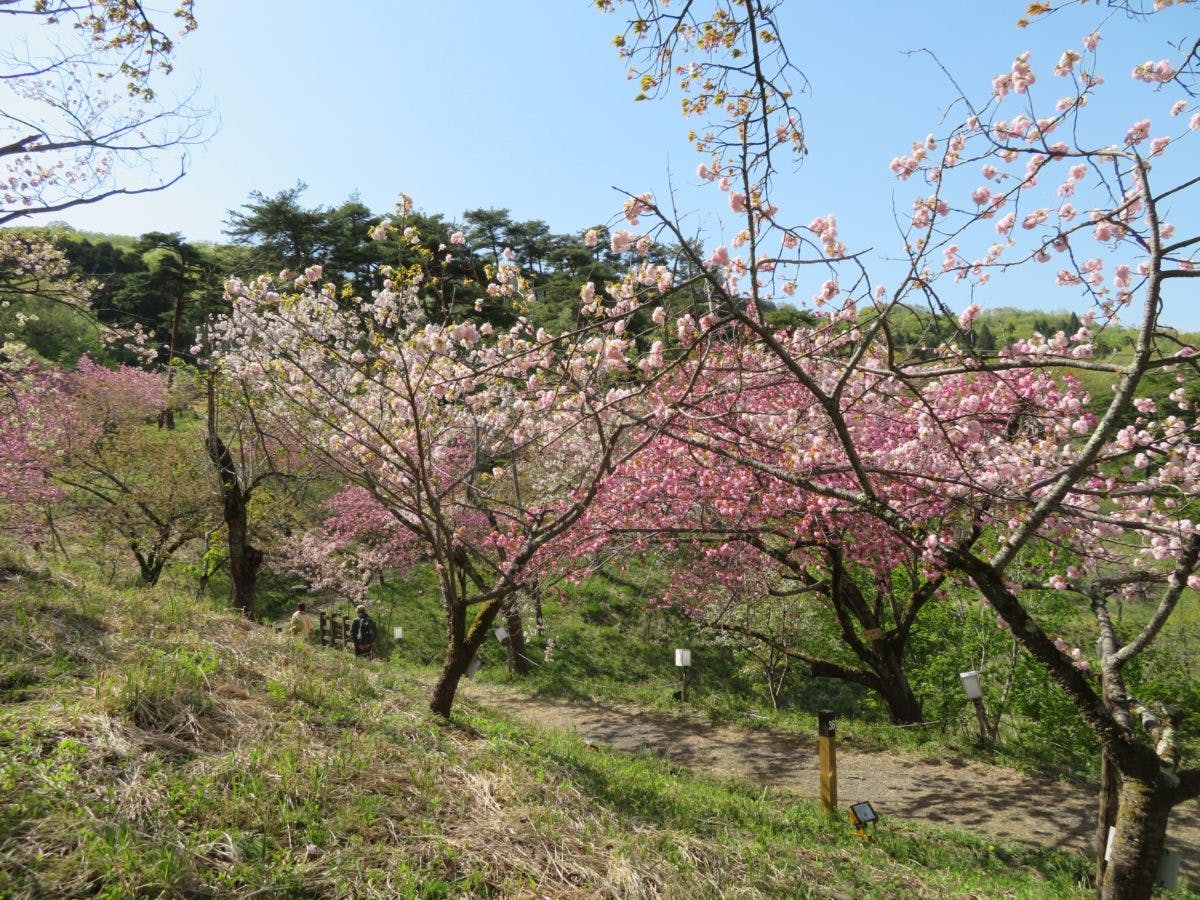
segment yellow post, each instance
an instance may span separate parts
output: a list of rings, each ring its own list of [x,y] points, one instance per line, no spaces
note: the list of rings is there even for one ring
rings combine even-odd
[[[819,715],[819,735],[818,739],[822,805],[828,814],[836,816],[838,803],[837,790],[836,743],[836,724],[833,712],[829,710],[820,710]]]

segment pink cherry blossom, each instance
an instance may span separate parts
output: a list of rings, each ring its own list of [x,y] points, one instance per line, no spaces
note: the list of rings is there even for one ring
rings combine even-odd
[[[1135,145],[1147,139],[1149,135],[1150,123],[1150,119],[1143,119],[1133,124],[1125,134],[1125,143],[1128,145]]]
[[[1172,63],[1165,58],[1156,63],[1152,61],[1147,61],[1133,68],[1132,77],[1136,80],[1143,81],[1149,83],[1165,83],[1173,79],[1177,73]]]
[[[651,210],[653,203],[653,196],[649,193],[644,193],[626,199],[623,206],[623,212],[626,219],[631,225],[636,226],[639,224],[639,219],[640,215]]]

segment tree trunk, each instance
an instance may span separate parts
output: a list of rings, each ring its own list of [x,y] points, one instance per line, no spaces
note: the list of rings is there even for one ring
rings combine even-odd
[[[265,555],[250,543],[249,536],[247,503],[241,491],[235,488],[227,493],[224,506],[224,517],[227,529],[231,582],[231,604],[251,619],[255,615],[257,577]]]
[[[1097,825],[1094,848],[1095,857],[1095,882],[1098,887],[1103,884],[1107,864],[1105,860],[1109,827],[1115,826],[1119,802],[1119,773],[1115,764],[1108,753],[1102,753],[1100,779]]]
[[[831,582],[828,595],[839,623],[845,643],[877,677],[877,682],[863,681],[878,692],[885,705],[891,722],[898,725],[918,724],[924,721],[921,708],[912,690],[903,666],[903,658],[908,636],[908,629],[898,628],[889,634],[885,632],[879,599],[873,604],[869,603],[851,576],[840,550],[827,546],[826,551],[830,562]],[[931,592],[914,595],[912,613],[914,617]],[[855,624],[861,628],[861,639]]]
[[[251,545],[248,523],[248,508],[253,488],[243,488],[237,465],[229,448],[220,436],[217,427],[217,415],[214,380],[210,373],[207,385],[207,425],[206,448],[218,475],[223,507],[223,520],[226,524],[231,578],[231,603],[249,618],[253,618],[256,604],[257,575],[264,559],[262,551]]]
[[[768,667],[766,671],[766,679],[769,697],[774,712],[779,712],[780,706],[779,699],[783,684],[783,680],[781,676],[778,681],[775,680],[773,668]]]
[[[516,675],[527,675],[529,671],[529,665],[523,627],[523,621],[519,606],[515,598],[506,609],[506,625],[509,635],[507,646],[509,671]]]
[[[435,686],[430,705],[431,711],[449,719],[459,682],[476,653],[463,642],[457,646],[449,648],[441,674]]]
[[[818,660],[806,659],[811,677],[826,677],[861,685],[879,695],[885,706],[891,722],[898,725],[911,724],[920,724],[923,720],[921,707],[903,670],[895,665],[887,675],[880,674],[879,658],[874,656],[871,660],[873,671],[864,671],[841,664]]]
[[[154,553],[148,555],[142,554],[135,545],[133,551],[139,567],[140,576],[144,586],[149,587],[155,586],[161,575],[166,559],[161,559]]]
[[[902,639],[898,636],[890,639],[870,641],[871,657],[865,659],[879,675],[878,692],[886,707],[891,723],[897,725],[919,724],[924,721],[921,706],[914,693],[903,667],[903,644],[899,643]]]
[[[466,627],[467,602],[443,581],[443,607],[447,614],[447,652],[441,675],[435,685],[430,704],[431,711],[449,719],[460,680],[476,654],[501,608],[503,600],[493,600],[486,603],[480,608],[469,632]]]
[[[1117,832],[1112,860],[1108,863],[1099,893],[1102,900],[1139,900],[1152,895],[1164,844],[1169,814],[1172,807],[1172,791],[1163,772],[1158,771],[1147,777],[1128,772],[1121,772],[1119,792],[1119,805],[1116,815]]]
[[[168,354],[166,366],[167,370],[166,384],[167,388],[167,405],[160,415],[159,420],[159,427],[164,427],[172,431],[175,427],[174,410],[172,404],[171,391],[173,384],[175,371],[173,362],[176,357],[184,307],[186,302],[186,293],[181,291],[176,300],[172,324]]]
[[[895,725],[909,725],[923,723],[923,715],[920,703],[916,697],[904,672],[897,668],[895,671],[882,676],[877,691],[885,705],[891,723]]]

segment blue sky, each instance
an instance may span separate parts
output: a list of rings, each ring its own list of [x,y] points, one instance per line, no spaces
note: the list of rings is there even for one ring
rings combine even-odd
[[[678,115],[678,96],[638,104],[611,41],[624,19],[598,13],[590,0],[464,0],[436,3],[395,0],[358,0],[333,6],[325,0],[198,0],[199,30],[180,43],[175,84],[180,91],[198,82],[200,100],[218,112],[221,127],[209,144],[195,149],[185,181],[162,194],[109,201],[62,217],[79,228],[126,233],[175,229],[194,239],[219,240],[227,213],[256,189],[270,194],[304,180],[307,203],[337,204],[355,192],[374,210],[388,212],[400,190],[410,193],[420,209],[456,218],[468,207],[505,207],[518,219],[542,218],[556,231],[577,231],[612,218],[623,198],[612,189],[653,190],[661,203],[673,185],[690,227],[712,245],[737,225],[722,222],[709,190],[697,188],[695,153],[686,141],[687,123]],[[1021,49],[1033,49],[1035,62],[1051,66],[1065,46],[1075,46],[1099,12],[1075,10],[1022,31],[1014,26],[1026,3],[1009,0],[926,0],[916,5],[880,1],[815,4],[791,0],[780,19],[784,40],[813,87],[801,101],[811,153],[775,198],[789,221],[807,222],[815,215],[835,212],[848,247],[875,247],[884,257],[897,242],[892,208],[906,209],[920,186],[898,183],[887,167],[889,160],[938,126],[953,88],[928,56],[904,52],[928,47],[978,97]],[[1167,54],[1162,40],[1184,36],[1196,18],[1195,9],[1175,9],[1138,28],[1137,48],[1114,38],[1102,44],[1101,65],[1112,77],[1116,99],[1148,92],[1127,77],[1134,63]],[[987,304],[1068,308],[1072,297],[1042,279],[1019,279],[978,299]],[[1200,313],[1178,310],[1167,317],[1184,327],[1200,326]],[[1115,112],[1111,131],[1123,133],[1131,113]]]

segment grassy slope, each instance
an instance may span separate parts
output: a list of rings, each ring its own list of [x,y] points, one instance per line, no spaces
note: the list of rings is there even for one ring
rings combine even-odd
[[[0,895],[379,896],[653,896],[784,895],[1083,896],[1081,864],[1059,856],[888,822],[875,843],[862,843],[841,823],[827,823],[813,804],[740,784],[697,777],[655,759],[623,757],[589,749],[572,737],[539,733],[468,706],[448,725],[424,712],[428,686],[416,674],[301,644],[212,609],[168,588],[118,592],[76,573],[13,576],[10,568],[0,586]]]

